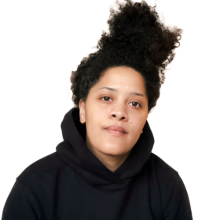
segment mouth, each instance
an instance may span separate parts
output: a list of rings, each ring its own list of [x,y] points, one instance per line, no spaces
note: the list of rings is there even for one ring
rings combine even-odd
[[[121,127],[115,126],[108,126],[110,127],[106,127],[105,130],[111,134],[118,137],[122,136],[128,133]]]

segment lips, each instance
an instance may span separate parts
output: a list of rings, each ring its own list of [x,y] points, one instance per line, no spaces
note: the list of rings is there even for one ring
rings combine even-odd
[[[116,126],[109,126],[105,128],[105,130],[115,136],[121,136],[125,134],[127,134],[127,133],[122,127]]]

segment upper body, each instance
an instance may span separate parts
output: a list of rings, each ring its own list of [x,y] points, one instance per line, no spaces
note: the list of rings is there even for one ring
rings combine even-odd
[[[157,156],[151,152],[154,142],[154,138],[148,123],[146,123],[141,136],[132,151],[123,164],[114,173],[106,168],[87,148],[85,142],[85,129],[79,122],[79,116],[78,109],[73,108],[66,114],[62,123],[62,131],[64,139],[56,148],[55,152],[35,162],[25,169],[18,177],[6,202],[3,212],[2,220],[66,220],[70,219],[83,220],[89,219],[94,220],[111,220],[122,219],[126,220],[143,219],[155,220],[159,219],[174,220],[192,220],[192,215],[189,200],[186,189],[182,180],[177,171],[176,171]]]

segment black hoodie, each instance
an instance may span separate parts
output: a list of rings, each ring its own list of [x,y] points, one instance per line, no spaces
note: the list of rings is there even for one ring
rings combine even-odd
[[[86,132],[85,125],[81,125],[79,121],[79,110],[73,107],[65,116],[61,125],[64,141],[57,145],[55,152],[35,162],[29,166],[17,177],[14,185],[6,201],[3,211],[2,220],[161,220],[192,220],[192,215],[188,195],[184,184],[177,171],[176,171],[157,156],[151,152],[154,144],[154,138],[148,123],[146,122],[143,132],[125,162],[114,172],[106,168],[87,147],[85,143],[85,138]]]

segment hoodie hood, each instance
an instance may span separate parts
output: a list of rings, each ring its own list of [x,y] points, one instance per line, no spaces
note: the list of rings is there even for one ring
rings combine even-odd
[[[110,171],[105,165],[101,163],[97,157],[87,148],[85,140],[86,134],[86,130],[85,125],[82,125],[79,120],[79,108],[73,108],[68,112],[67,112],[61,124],[62,133],[64,141],[59,144],[56,148],[56,150],[61,159],[74,169],[75,172],[79,175],[87,182],[91,185],[95,186],[100,188],[109,186],[122,187],[128,184],[133,177],[140,173],[142,168],[147,162],[150,156],[153,146],[154,142],[154,138],[150,128],[148,122],[146,121],[143,132],[137,142],[134,146],[130,154],[121,166],[114,172]]]

